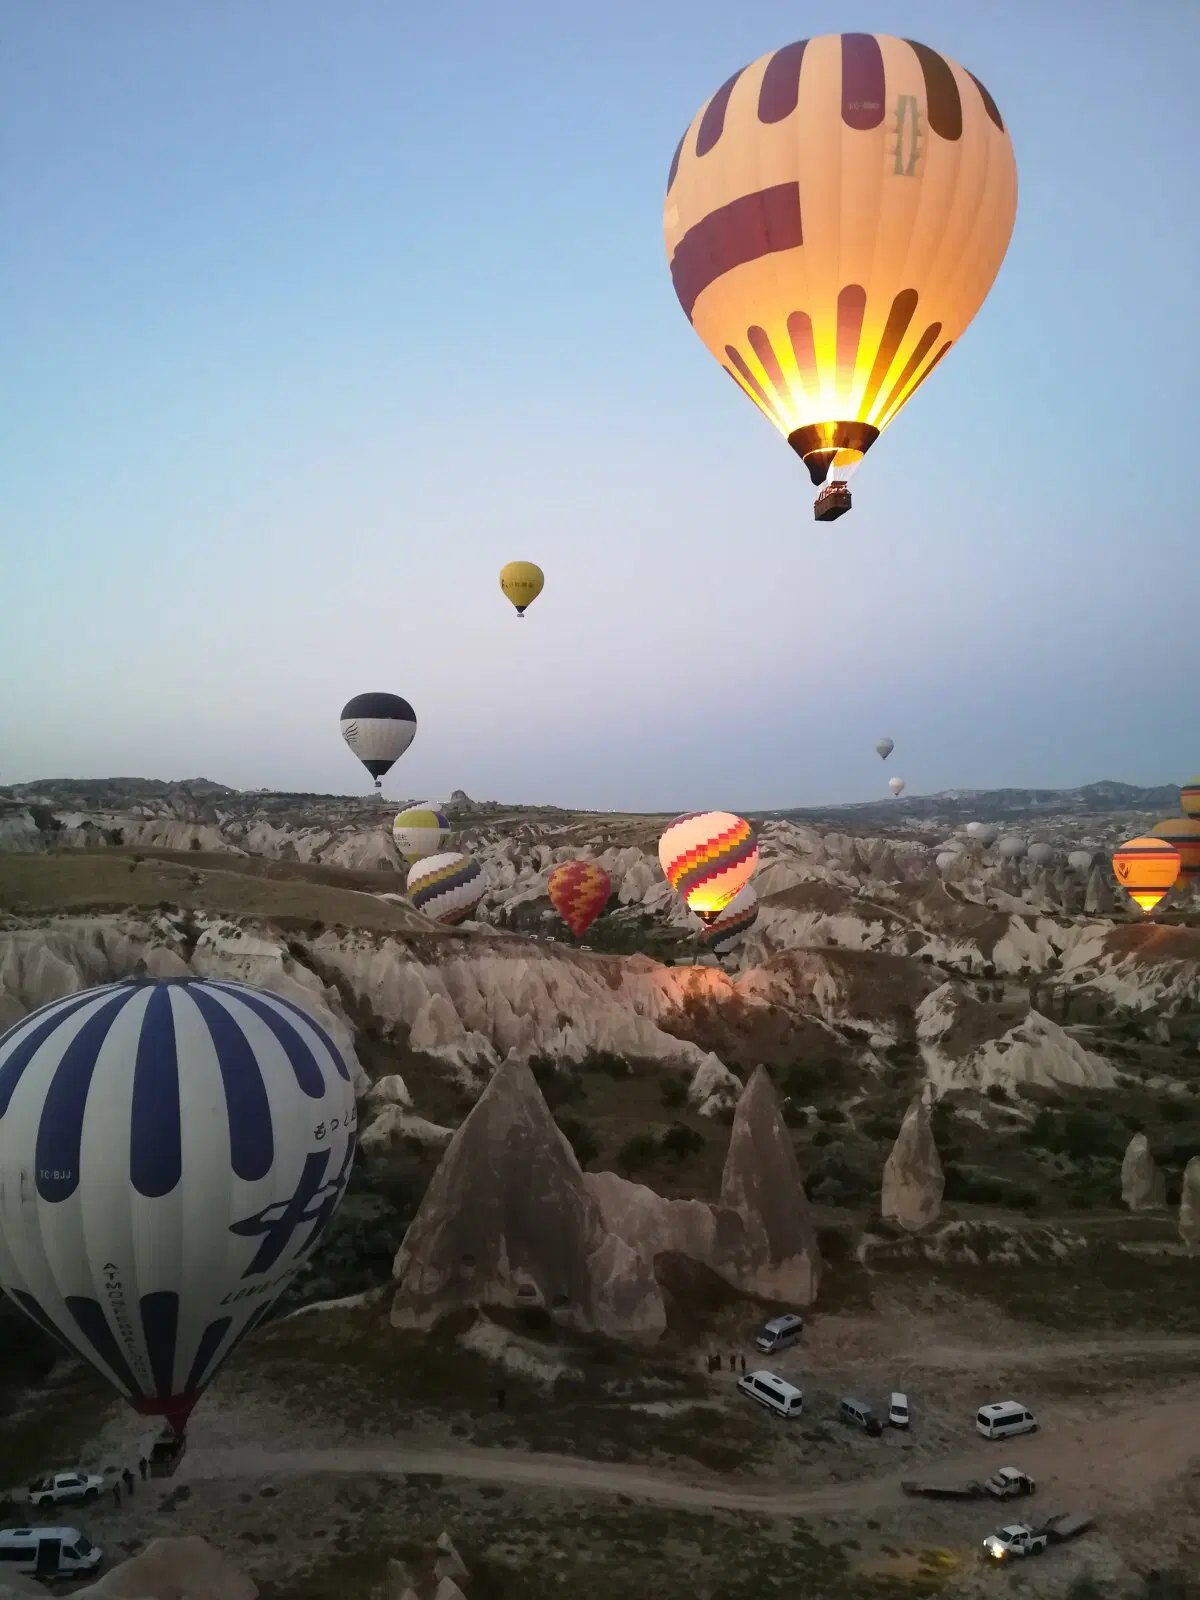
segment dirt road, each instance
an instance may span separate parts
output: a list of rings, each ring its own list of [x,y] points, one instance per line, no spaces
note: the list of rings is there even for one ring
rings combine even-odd
[[[194,1448],[181,1466],[176,1479],[267,1479],[299,1474],[436,1474],[450,1478],[577,1493],[616,1494],[691,1511],[733,1510],[783,1517],[869,1511],[902,1502],[899,1472],[807,1491],[788,1492],[756,1487],[733,1488],[717,1477],[686,1479],[670,1472],[498,1449],[422,1449],[392,1445],[274,1451],[252,1447]],[[1094,1418],[1002,1444],[985,1443],[937,1465],[937,1477],[976,1477],[1015,1462],[1038,1479],[1043,1498],[1053,1493],[1056,1508],[1077,1507],[1100,1513],[1131,1508],[1182,1477],[1200,1454],[1200,1385],[1190,1385]]]

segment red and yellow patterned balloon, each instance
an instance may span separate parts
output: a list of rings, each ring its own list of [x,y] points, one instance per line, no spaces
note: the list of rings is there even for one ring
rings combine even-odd
[[[750,880],[757,863],[758,853],[754,830],[747,821],[731,813],[714,811],[681,815],[672,822],[661,836],[659,847],[660,862],[668,882],[681,895],[689,909],[706,921],[718,915]]]
[[[1151,835],[1162,839],[1178,850],[1181,858],[1181,878],[1191,880],[1200,870],[1200,817],[1183,817],[1164,819],[1151,830]]]
[[[582,860],[576,860],[558,865],[549,876],[547,890],[552,905],[575,937],[580,939],[604,909],[611,895],[611,881],[609,875],[595,863]]]
[[[720,956],[729,953],[737,947],[755,925],[759,912],[759,904],[753,885],[748,882],[717,916],[705,924],[699,936],[699,941],[704,947]]]
[[[1179,850],[1164,839],[1151,836],[1139,836],[1121,844],[1113,854],[1112,865],[1119,884],[1146,915],[1152,912],[1173,885],[1180,874],[1182,863]]]

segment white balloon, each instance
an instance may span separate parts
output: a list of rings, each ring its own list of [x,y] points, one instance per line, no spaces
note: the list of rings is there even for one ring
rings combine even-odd
[[[902,778],[894,777],[887,782],[889,788],[895,797],[899,797],[905,786],[905,782]]]
[[[875,742],[875,749],[882,759],[886,760],[893,750],[895,746],[895,742],[891,738],[883,737]]]
[[[276,995],[228,980],[130,980],[70,995],[24,1018],[0,1038],[0,1286],[30,1318],[88,1360],[140,1413],[164,1417],[179,1431],[214,1373],[306,1263],[343,1197],[355,1151],[357,1116],[350,1071],[334,1043],[308,1014]]]
[[[1094,851],[1081,849],[1070,853],[1067,858],[1067,864],[1074,871],[1083,876],[1089,875],[1094,861]]]
[[[1053,847],[1045,842],[1039,841],[1030,845],[1028,851],[1028,859],[1038,865],[1047,865],[1053,861],[1056,853]]]
[[[970,837],[977,840],[985,847],[989,846],[995,842],[1000,832],[995,825],[974,821],[967,825],[967,832]]]
[[[998,855],[1006,859],[1017,859],[1025,854],[1026,846],[1024,840],[1017,835],[1007,835],[999,841],[996,847]]]

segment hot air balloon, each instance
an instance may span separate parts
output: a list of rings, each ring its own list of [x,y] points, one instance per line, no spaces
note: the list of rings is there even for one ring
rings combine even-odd
[[[852,33],[819,37],[785,46],[731,76],[695,115],[671,162],[664,212],[665,241],[675,293],[701,341],[803,459],[815,486],[835,476],[814,507],[817,520],[832,520],[851,508],[845,478],[963,332],[982,305],[1006,253],[1015,218],[1017,184],[1013,147],[994,99],[973,74],[923,44],[882,35]]]
[[[714,919],[702,925],[698,940],[705,948],[720,956],[731,953],[745,938],[758,920],[759,902],[752,884],[748,882]]]
[[[519,618],[523,618],[525,610],[540,594],[544,586],[544,574],[538,566],[530,562],[514,561],[501,568],[500,585],[503,593],[515,607]]]
[[[1046,866],[1054,860],[1055,850],[1049,843],[1042,841],[1036,841],[1029,846],[1028,853],[1028,859],[1036,865]]]
[[[358,695],[346,703],[341,714],[341,730],[343,738],[374,779],[376,791],[381,789],[381,779],[412,743],[417,727],[415,712],[406,699],[390,693],[377,692]]]
[[[1027,847],[1025,842],[1019,835],[1007,835],[1000,839],[996,847],[997,853],[1003,860],[1017,860],[1025,855]]]
[[[437,852],[451,834],[451,826],[444,813],[432,806],[406,808],[396,815],[392,825],[393,839],[400,854],[410,865]]]
[[[1181,788],[1180,795],[1181,809],[1186,816],[1193,817],[1200,817],[1200,775],[1192,778]]]
[[[1150,836],[1140,836],[1120,844],[1112,856],[1112,866],[1119,884],[1147,916],[1153,911],[1178,878],[1182,864],[1179,851],[1164,839]]]
[[[451,852],[427,857],[416,863],[409,872],[407,882],[408,893],[413,905],[439,924],[452,926],[466,920],[476,908],[486,892],[488,884],[482,868],[475,860],[463,854]]]
[[[1067,858],[1067,864],[1074,871],[1082,876],[1087,877],[1090,873],[1093,864],[1094,854],[1091,850],[1081,849],[1070,853]]]
[[[881,758],[886,760],[892,752],[894,748],[894,741],[890,738],[885,737],[876,741],[874,747]]]
[[[974,821],[967,825],[966,831],[969,837],[977,841],[985,848],[995,843],[1000,831],[995,825]]]
[[[892,792],[893,796],[898,798],[902,792],[905,786],[905,780],[898,777],[894,777],[888,781],[888,787]]]
[[[660,862],[669,884],[682,896],[688,908],[706,922],[716,917],[752,877],[758,854],[754,832],[749,823],[731,813],[716,811],[681,815],[662,834],[659,845]]]
[[[1163,838],[1177,849],[1181,858],[1181,877],[1190,882],[1200,871],[1200,817],[1185,817],[1166,819],[1151,828],[1151,836]]]
[[[327,1033],[299,1007],[277,995],[229,980],[133,979],[71,994],[25,1017],[0,1037],[0,1287],[38,1325],[88,1361],[140,1414],[162,1416],[180,1434],[205,1386],[310,1258],[343,1197],[356,1148],[356,1104],[349,1066]]]
[[[604,909],[611,894],[611,881],[607,872],[593,862],[577,860],[560,864],[549,875],[547,890],[551,903],[576,939],[580,939]]]

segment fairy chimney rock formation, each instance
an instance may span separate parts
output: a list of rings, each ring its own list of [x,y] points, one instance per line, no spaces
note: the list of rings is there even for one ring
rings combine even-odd
[[[1179,1219],[1179,1234],[1190,1254],[1200,1254],[1200,1156],[1194,1156],[1188,1162],[1183,1173]]]
[[[927,1108],[922,1097],[916,1097],[908,1108],[884,1168],[881,1195],[881,1210],[884,1218],[911,1232],[918,1231],[936,1220],[939,1214],[944,1190],[944,1176]]]
[[[657,1339],[665,1329],[665,1306],[650,1265],[622,1241],[607,1233],[570,1145],[554,1122],[529,1067],[513,1058],[497,1070],[478,1102],[453,1136],[394,1260],[393,1326],[427,1329],[446,1313],[461,1306],[543,1307],[572,1327],[626,1338]]]
[[[1121,1190],[1123,1203],[1132,1211],[1161,1209],[1166,1204],[1165,1181],[1154,1159],[1145,1134],[1139,1132],[1131,1138],[1123,1159],[1121,1171]]]
[[[767,1070],[758,1065],[738,1100],[722,1177],[719,1206],[740,1215],[752,1250],[759,1263],[753,1274],[753,1292],[764,1298],[807,1306],[816,1299],[821,1270],[816,1234],[795,1151]]]

